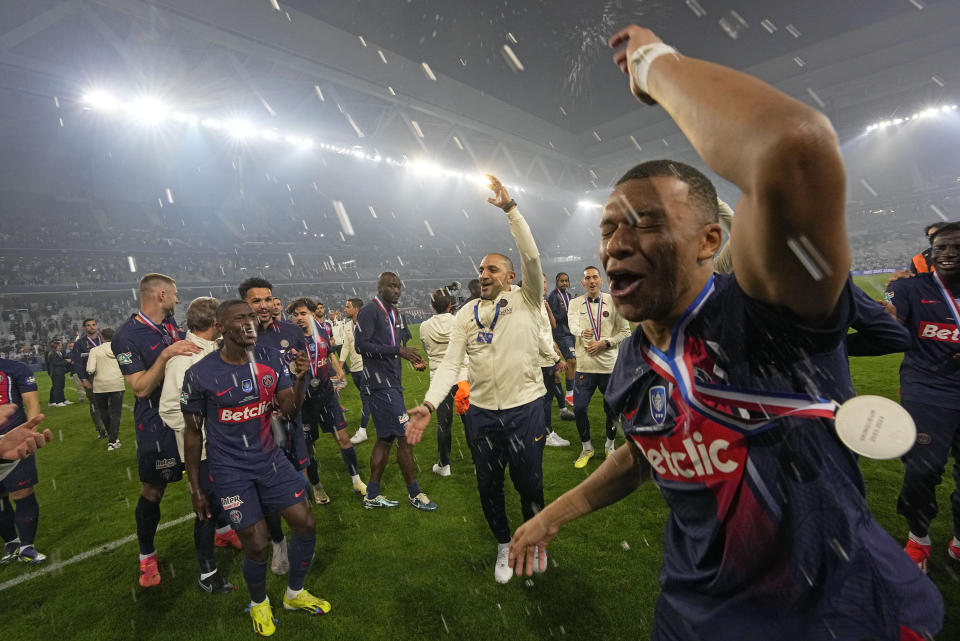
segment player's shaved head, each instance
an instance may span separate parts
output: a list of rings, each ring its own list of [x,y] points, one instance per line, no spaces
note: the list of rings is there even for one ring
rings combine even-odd
[[[489,253],[484,259],[492,259],[499,260],[503,268],[507,272],[515,272],[514,267],[511,259],[503,254],[495,253]]]
[[[402,282],[397,274],[392,272],[382,272],[378,279],[378,295],[382,300],[395,306],[399,301],[400,295],[402,288]]]
[[[158,273],[148,273],[141,278],[139,284],[139,289],[141,296],[151,292],[159,288],[175,285],[175,280],[168,276]]]

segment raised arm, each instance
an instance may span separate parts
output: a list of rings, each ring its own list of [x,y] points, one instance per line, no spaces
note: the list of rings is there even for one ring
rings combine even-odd
[[[543,299],[542,285],[543,273],[538,250],[530,228],[520,213],[515,202],[509,195],[506,189],[496,177],[488,175],[490,189],[494,192],[494,196],[488,198],[488,202],[504,210],[507,216],[511,232],[517,245],[522,267],[522,290],[524,297],[530,305],[537,309],[542,305]]]
[[[660,39],[650,31],[633,24],[611,38],[610,47],[626,46],[613,59],[630,77],[631,89],[640,100],[658,102],[673,118],[705,163],[716,173],[735,184],[744,194],[737,206],[737,232],[731,239],[737,282],[749,296],[771,304],[785,306],[801,317],[821,320],[832,312],[847,278],[850,262],[844,219],[845,177],[837,137],[826,116],[755,78],[726,67],[671,53],[658,55]],[[815,267],[805,267],[797,253]]]

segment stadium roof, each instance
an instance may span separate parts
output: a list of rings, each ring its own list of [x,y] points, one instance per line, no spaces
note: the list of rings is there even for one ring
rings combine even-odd
[[[350,1],[286,0],[34,0],[0,5],[0,147],[54,146],[63,114],[52,98],[72,104],[93,86],[126,95],[157,94],[184,109],[203,114],[241,114],[272,126],[301,130],[337,145],[359,145],[389,154],[425,155],[453,166],[499,169],[527,181],[576,191],[610,183],[623,168],[638,159],[666,155],[690,162],[694,154],[662,109],[641,107],[627,94],[625,78],[610,64],[604,38],[632,20],[650,27],[684,53],[740,68],[825,111],[843,135],[857,135],[869,122],[960,99],[960,4],[950,0],[873,0],[869,2],[733,0],[651,0],[464,2],[458,0]]]

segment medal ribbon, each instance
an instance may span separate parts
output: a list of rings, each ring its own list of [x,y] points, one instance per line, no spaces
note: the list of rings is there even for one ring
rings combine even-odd
[[[560,299],[565,311],[568,311],[569,299],[569,294],[563,291],[558,290],[560,295]]]
[[[933,274],[935,282],[940,290],[957,326],[960,327],[960,306],[958,306],[957,300],[952,296],[949,290],[939,274],[934,271]]]
[[[86,338],[91,346],[92,347],[96,347],[102,344],[102,339],[103,338],[98,335],[97,336],[97,342],[96,342],[88,336]]]
[[[163,336],[167,336],[171,338],[172,342],[176,342],[180,340],[178,333],[173,325],[174,324],[162,322],[160,326],[156,324],[144,314],[140,310],[137,315],[137,317],[142,322],[159,334]]]
[[[586,304],[588,315],[596,341],[600,341],[602,319],[603,301],[602,292],[598,299],[599,300],[597,314],[595,319],[592,311],[591,302],[589,298],[586,299]]]
[[[316,378],[320,367],[319,346],[319,334],[317,321],[314,318],[312,326],[312,338],[314,346],[314,354],[310,354],[308,348],[308,354],[310,367],[312,378]]]
[[[773,427],[777,420],[789,416],[804,418],[834,418],[836,404],[822,397],[813,398],[802,394],[747,390],[719,385],[704,384],[696,381],[691,357],[684,352],[685,329],[695,317],[714,290],[713,276],[684,314],[673,331],[668,352],[664,353],[652,345],[641,347],[641,353],[645,361],[662,377],[676,386],[689,408],[707,419],[740,433],[756,434]],[[731,409],[734,413],[724,411],[723,406]]]
[[[389,313],[379,296],[375,296],[374,300],[383,312],[390,330],[391,342],[391,346],[396,346],[396,334],[395,330],[396,320],[396,312],[392,307]]]
[[[490,326],[488,331],[492,332],[498,320],[500,313],[500,307],[499,303],[494,303],[495,309],[494,315]],[[484,325],[480,322],[478,310],[479,308],[479,300],[475,305],[474,313],[475,317],[475,321],[480,330],[484,330]]]

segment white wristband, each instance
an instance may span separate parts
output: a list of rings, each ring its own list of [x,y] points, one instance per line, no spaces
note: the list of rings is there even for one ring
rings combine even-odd
[[[662,55],[669,54],[679,55],[676,49],[673,47],[661,42],[644,45],[632,53],[628,62],[628,68],[631,72],[635,82],[642,92],[649,95],[647,80],[650,67],[653,61]]]

